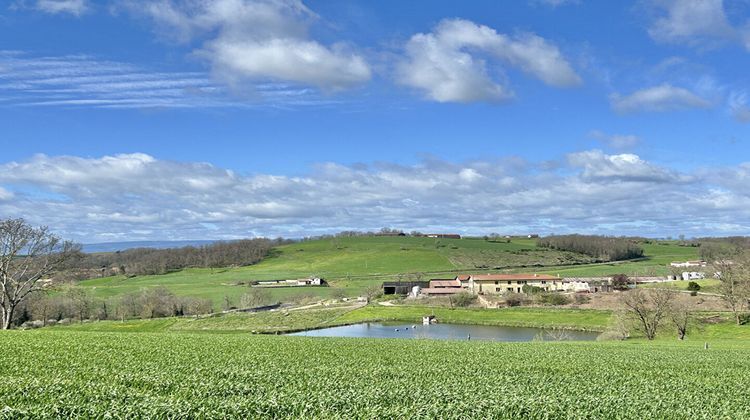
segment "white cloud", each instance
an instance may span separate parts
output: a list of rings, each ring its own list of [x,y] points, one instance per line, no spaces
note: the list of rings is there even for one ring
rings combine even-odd
[[[368,81],[371,77],[371,70],[364,57],[342,42],[327,46],[310,38],[308,32],[309,24],[318,17],[298,0],[187,0],[183,1],[162,0],[148,3],[128,1],[129,9],[152,18],[160,29],[185,42],[194,39],[204,40],[202,47],[195,51],[196,55],[209,60],[216,75],[227,82],[236,85],[244,82],[273,81],[284,81],[316,86],[322,89],[332,91],[350,88]]]
[[[531,0],[530,3],[532,5],[538,5],[547,6],[553,8],[555,8],[566,5],[574,5],[580,4],[580,0]]]
[[[695,46],[704,46],[726,41],[742,41],[742,31],[734,27],[730,22],[725,11],[723,0],[657,0],[653,2],[660,16],[654,21],[648,31],[652,38],[660,42],[677,43],[685,43]]]
[[[34,8],[43,12],[52,14],[67,13],[77,16],[79,16],[88,11],[89,7],[88,0],[37,0]]]
[[[278,83],[256,84],[254,97],[238,97],[228,92],[227,88],[210,79],[207,75],[197,72],[160,72],[126,63],[102,60],[87,56],[56,56],[36,57],[20,52],[0,52],[0,102],[7,106],[48,106],[114,108],[198,108],[275,106],[292,107],[310,105],[323,105],[335,103],[330,99],[325,99],[311,89],[290,86]]]
[[[618,94],[611,94],[610,101],[613,107],[616,111],[626,113],[644,111],[654,111],[659,112],[685,109],[690,108],[708,108],[712,106],[711,102],[684,88],[673,86],[669,84],[663,84],[656,86],[642,89],[625,96]]]
[[[439,23],[431,33],[419,33],[412,36],[405,46],[406,56],[397,67],[397,82],[416,88],[424,92],[428,98],[440,102],[500,101],[512,97],[513,92],[504,80],[501,68],[497,67],[488,72],[486,59],[480,53],[516,68],[553,86],[566,87],[579,85],[582,81],[556,46],[535,34],[527,33],[512,37],[497,33],[494,29],[462,19],[446,19]]]
[[[691,175],[653,163],[633,154],[609,154],[594,150],[570,154],[561,165],[546,165],[509,158],[456,163],[432,159],[413,165],[382,164],[347,166],[331,163],[321,164],[307,174],[295,177],[266,174],[244,176],[206,163],[164,161],[145,154],[128,154],[91,158],[38,155],[24,161],[0,164],[0,213],[9,217],[23,216],[36,224],[47,224],[60,234],[86,242],[113,240],[223,238],[243,237],[252,234],[296,236],[334,232],[344,229],[375,229],[385,226],[424,230],[442,228],[468,233],[533,231],[586,232],[617,234],[686,234],[703,235],[726,230],[728,226],[750,228],[750,164],[716,170],[699,170]]]
[[[747,123],[750,122],[750,107],[748,104],[748,94],[744,91],[731,92],[728,99],[728,104],[731,115],[739,122]]]
[[[587,151],[569,154],[568,161],[572,166],[583,169],[582,177],[592,179],[611,179],[647,182],[675,182],[680,179],[675,172],[666,169],[649,163],[641,159],[637,154],[624,154],[608,155],[599,150]]]
[[[589,136],[597,140],[614,149],[630,149],[638,145],[641,140],[638,136],[634,135],[612,134],[608,134],[598,130],[592,130],[589,134]]]
[[[15,196],[12,192],[0,187],[0,202],[10,200]]]

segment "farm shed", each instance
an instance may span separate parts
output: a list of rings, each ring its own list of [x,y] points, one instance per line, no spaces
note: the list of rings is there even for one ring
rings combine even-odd
[[[410,293],[413,287],[419,287],[420,289],[429,288],[429,282],[425,281],[412,281],[410,282],[383,282],[382,284],[383,294],[388,295],[398,294],[405,295]]]

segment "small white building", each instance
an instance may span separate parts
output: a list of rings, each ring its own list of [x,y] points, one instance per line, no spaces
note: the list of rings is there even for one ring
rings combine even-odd
[[[694,280],[705,279],[705,273],[701,272],[683,272],[681,276],[683,281],[684,280]]]
[[[677,268],[684,267],[684,268],[691,267],[706,267],[707,263],[704,261],[699,261],[695,260],[697,261],[674,262],[673,262],[669,265],[672,267],[679,267]]]

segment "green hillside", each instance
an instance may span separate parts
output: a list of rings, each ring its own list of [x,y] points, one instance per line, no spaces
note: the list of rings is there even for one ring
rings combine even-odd
[[[164,286],[179,295],[211,298],[217,305],[227,296],[235,300],[247,291],[247,283],[254,280],[289,279],[312,276],[324,277],[332,287],[298,288],[282,288],[270,290],[275,299],[286,300],[311,295],[324,297],[341,292],[350,296],[358,296],[367,286],[378,285],[384,280],[450,277],[458,273],[505,271],[535,271],[566,276],[589,276],[619,273],[638,274],[667,274],[669,261],[697,259],[697,248],[683,247],[668,242],[645,245],[646,257],[638,261],[601,264],[592,263],[592,259],[585,255],[538,248],[532,239],[512,239],[509,243],[487,241],[480,239],[441,239],[410,237],[354,237],[308,241],[277,247],[267,259],[253,266],[218,269],[191,268],[163,275],[130,277],[116,276],[82,281],[80,285],[89,289],[98,297],[107,298],[151,287]]]

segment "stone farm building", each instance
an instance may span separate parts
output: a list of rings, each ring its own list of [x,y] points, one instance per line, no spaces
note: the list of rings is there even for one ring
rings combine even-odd
[[[430,296],[442,296],[466,292],[474,294],[491,295],[510,293],[522,293],[524,286],[536,287],[544,291],[577,292],[603,292],[612,291],[612,286],[609,278],[563,278],[542,274],[474,274],[472,275],[461,275],[451,279],[436,279],[430,280],[428,287],[420,289],[422,294]]]

